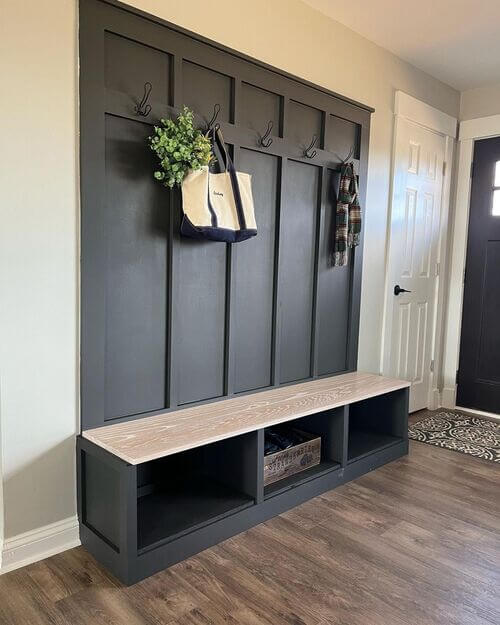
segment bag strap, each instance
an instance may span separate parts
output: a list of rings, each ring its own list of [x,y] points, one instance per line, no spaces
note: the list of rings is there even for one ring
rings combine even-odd
[[[240,230],[246,230],[246,223],[240,189],[236,171],[234,165],[226,147],[220,127],[212,127],[211,134],[212,145],[217,148],[222,158],[222,159],[216,155],[217,160],[222,173],[229,172],[231,183]],[[210,188],[209,191],[209,206],[211,206],[210,197]]]
[[[227,150],[222,133],[219,127],[217,126],[212,128],[209,135],[213,147],[213,151],[221,173],[224,173],[234,166]]]

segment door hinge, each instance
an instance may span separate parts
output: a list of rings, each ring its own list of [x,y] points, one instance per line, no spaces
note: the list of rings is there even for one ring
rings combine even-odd
[[[437,261],[435,271],[435,275],[436,277],[440,275],[440,263],[438,262]]]
[[[433,358],[430,363],[430,372],[432,373],[434,372],[435,362]]]
[[[443,161],[442,172],[443,177],[445,177],[446,169],[446,161]]]
[[[472,160],[471,164],[470,173],[470,177],[473,178],[474,172],[474,163]]]
[[[464,268],[463,275],[463,282],[465,285],[466,277],[466,268]]]
[[[459,380],[459,370],[457,370],[456,373],[456,378],[455,382],[458,386]]]

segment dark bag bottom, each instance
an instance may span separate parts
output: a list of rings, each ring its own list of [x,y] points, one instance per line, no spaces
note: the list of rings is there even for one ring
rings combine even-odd
[[[197,239],[204,239],[221,242],[232,243],[240,242],[257,235],[257,229],[248,229],[235,231],[217,227],[202,227],[194,226],[187,216],[184,213],[181,224],[181,234],[187,237]]]

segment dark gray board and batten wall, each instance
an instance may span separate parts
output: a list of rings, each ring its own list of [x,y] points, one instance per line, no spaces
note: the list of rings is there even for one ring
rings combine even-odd
[[[360,177],[361,205],[365,203],[370,115],[371,110],[123,5],[99,0],[80,0],[80,73],[82,216],[82,430],[191,404],[356,369],[362,253],[362,244],[352,255],[348,267],[336,268],[330,266],[335,208],[330,179],[352,147]],[[209,120],[217,103],[221,108],[218,120],[238,168],[252,174],[258,232],[256,238],[234,245],[180,238],[180,193],[168,191],[153,179],[155,159],[146,142],[155,121],[178,111],[186,103],[202,118]],[[152,84],[150,115],[142,117],[134,111],[143,94],[145,81]],[[270,120],[274,123],[272,144],[266,149],[259,144]],[[318,137],[317,155],[309,160],[302,155],[315,133]]]
[[[361,205],[365,206],[370,109],[260,63],[119,3],[99,0],[80,0],[80,71],[82,235],[81,421],[82,431],[222,398],[356,370],[362,257],[362,243],[351,255],[348,267],[334,268],[331,264],[336,206],[331,184],[342,160],[352,149],[360,179]],[[295,424],[323,438],[321,464],[273,485],[263,486],[264,428],[134,465],[83,436],[77,437],[78,511],[82,544],[123,581],[130,584],[408,452],[408,390],[392,383],[393,391],[359,401],[301,417]],[[258,236],[235,246],[180,238],[180,192],[169,192],[152,178],[156,161],[146,142],[157,119],[177,113],[185,103],[196,112],[198,121],[211,119],[215,104],[220,106],[219,122],[238,169],[252,173]],[[136,114],[147,81],[152,85],[147,117]],[[264,149],[259,140],[273,122],[272,144]],[[310,159],[303,154],[316,134],[318,140]]]

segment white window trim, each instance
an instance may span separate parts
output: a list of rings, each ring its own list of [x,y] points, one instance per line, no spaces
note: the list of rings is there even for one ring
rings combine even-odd
[[[451,258],[449,279],[448,300],[443,360],[443,389],[441,401],[443,406],[450,409],[456,408],[456,373],[458,369],[462,315],[463,291],[463,283],[466,259],[471,182],[471,169],[473,158],[475,140],[500,136],[500,115],[486,117],[460,122],[458,167],[456,181],[456,193],[453,230],[451,245]]]

